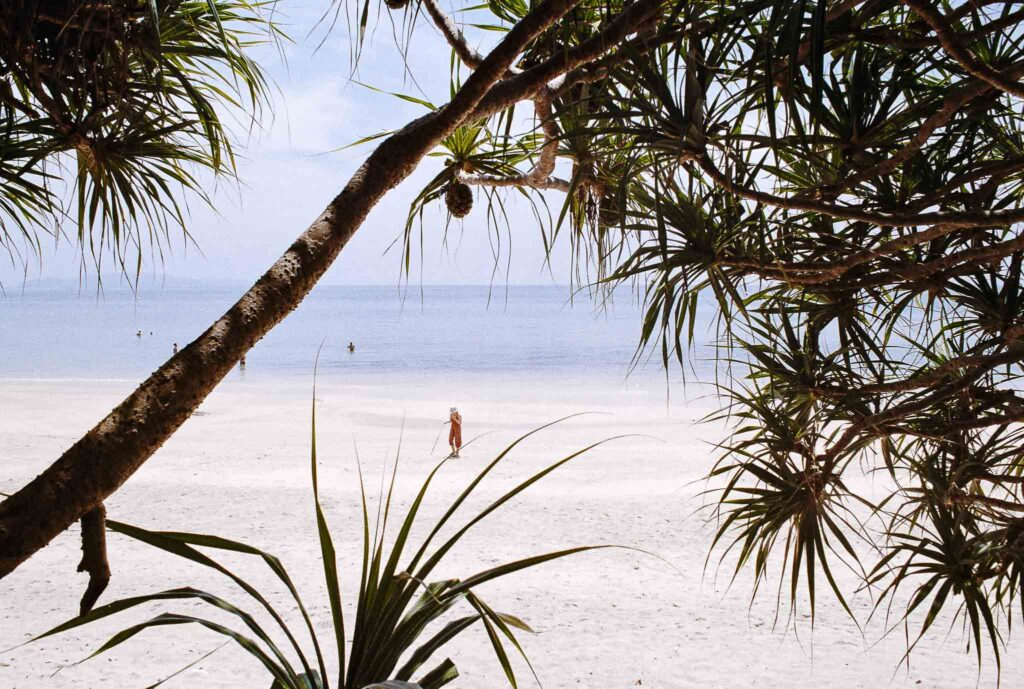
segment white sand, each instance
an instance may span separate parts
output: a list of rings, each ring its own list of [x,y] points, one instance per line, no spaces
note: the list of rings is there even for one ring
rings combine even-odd
[[[607,551],[558,562],[483,588],[482,594],[495,608],[521,616],[541,633],[522,638],[545,687],[819,687],[994,687],[994,665],[988,658],[979,678],[973,656],[964,654],[961,631],[940,626],[914,651],[909,668],[898,666],[906,644],[900,632],[883,638],[883,620],[872,620],[862,634],[823,589],[813,631],[804,605],[797,613],[795,630],[784,617],[773,629],[775,580],[750,604],[751,576],[746,571],[729,587],[730,568],[703,570],[712,533],[698,515],[700,479],[714,458],[707,442],[721,436],[721,427],[694,424],[703,413],[700,401],[688,407],[678,398],[667,411],[661,390],[493,380],[449,385],[390,381],[383,385],[326,383],[320,390],[319,441],[324,502],[338,543],[346,592],[351,595],[358,566],[359,515],[353,437],[367,470],[378,478],[386,456],[393,456],[404,414],[406,428],[398,494],[404,506],[432,463],[428,453],[455,394],[466,421],[466,439],[491,431],[464,451],[464,458],[444,469],[421,523],[428,523],[485,462],[519,434],[559,416],[586,410],[607,413],[575,419],[531,438],[486,482],[474,508],[545,464],[610,434],[650,434],[606,444],[553,475],[473,531],[436,576],[465,576],[503,560],[577,544],[620,543],[655,551],[680,570],[635,553]],[[329,646],[329,616],[319,565],[309,485],[309,391],[305,376],[288,385],[254,380],[224,384],[185,427],[107,503],[110,517],[152,528],[209,532],[243,540],[278,554],[292,573]],[[211,632],[185,627],[145,632],[111,654],[52,673],[88,654],[117,629],[156,613],[156,606],[106,624],[56,637],[0,655],[0,688],[144,687],[221,643]],[[11,491],[45,467],[131,388],[132,382],[7,381],[0,384],[0,490]],[[0,648],[7,648],[72,616],[86,578],[73,572],[79,557],[77,528],[66,533],[0,583]],[[245,597],[215,574],[115,535],[109,541],[113,580],[102,601],[188,584],[211,589],[250,609]],[[261,668],[237,648],[227,647],[166,686],[269,687]],[[481,629],[474,629],[448,651],[463,673],[455,687],[493,689],[504,682]],[[256,559],[230,558],[235,570],[273,592],[269,599],[286,609],[287,596]],[[1017,635],[1006,652],[1002,687],[1024,687],[1024,646]],[[870,599],[859,595],[854,606],[863,621],[871,608]],[[177,603],[170,610],[209,611]],[[520,664],[520,679],[529,687],[528,671]],[[854,578],[844,575],[846,590],[854,589]],[[442,456],[444,436],[433,455]]]

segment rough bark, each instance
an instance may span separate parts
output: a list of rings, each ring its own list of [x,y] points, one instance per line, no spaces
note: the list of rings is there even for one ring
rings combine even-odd
[[[471,69],[477,68],[483,59],[482,55],[477,51],[469,46],[463,33],[458,26],[440,7],[436,0],[423,0],[423,5],[431,18],[448,43],[455,51],[461,61]]]
[[[665,0],[638,0],[625,9],[598,34],[575,47],[557,52],[548,60],[511,76],[496,85],[478,104],[468,119],[485,117],[505,109],[518,102],[533,99],[542,89],[549,88],[557,91],[569,84],[586,79],[586,73],[577,70],[596,60],[623,41],[639,27],[652,18],[662,5]]]
[[[367,159],[336,198],[240,300],[198,338],[165,363],[116,408],[34,480],[0,504],[0,579],[118,489],[184,422],[231,369],[241,356],[300,303],[335,259],[381,197],[410,174],[422,157],[471,114],[524,48],[545,29],[571,9],[578,0],[544,0],[519,22],[481,63],[447,105],[415,121],[385,140]]]
[[[90,612],[109,582],[111,574],[107,557],[105,526],[105,507],[101,503],[81,517],[82,558],[76,571],[89,573],[89,581],[80,603],[80,616]]]
[[[545,189],[556,190],[568,193],[571,187],[569,182],[552,176],[556,163],[560,133],[552,115],[552,106],[550,88],[544,88],[533,100],[535,114],[544,135],[544,140],[538,161],[530,172],[517,175],[501,176],[485,174],[459,175],[459,180],[466,184],[493,187],[529,187],[535,189]]]

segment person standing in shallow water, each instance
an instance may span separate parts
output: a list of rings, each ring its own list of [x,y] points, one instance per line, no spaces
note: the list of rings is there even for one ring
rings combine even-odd
[[[459,451],[462,445],[462,418],[456,407],[450,407],[450,418],[446,423],[452,425],[449,434],[449,444],[451,448],[451,457],[459,457]]]

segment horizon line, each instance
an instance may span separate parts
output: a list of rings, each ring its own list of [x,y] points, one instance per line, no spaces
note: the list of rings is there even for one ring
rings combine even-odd
[[[315,287],[342,287],[414,289],[418,287],[483,287],[497,289],[508,287],[541,287],[564,288],[572,287],[571,283],[533,282],[467,283],[418,282],[414,283],[355,283],[321,282]],[[238,278],[217,278],[203,277],[199,278],[167,276],[159,279],[140,279],[139,284],[141,288],[161,287],[163,282],[171,286],[175,283],[216,284],[227,286],[240,286],[253,285],[254,281]],[[81,279],[69,277],[46,277],[40,278],[9,280],[6,288],[43,286],[57,284],[61,285],[91,287],[101,284],[94,278]],[[131,285],[119,277],[103,277],[101,281],[104,288],[131,288]],[[586,289],[586,286],[578,286],[574,289]],[[0,278],[0,285],[4,285],[4,280]]]

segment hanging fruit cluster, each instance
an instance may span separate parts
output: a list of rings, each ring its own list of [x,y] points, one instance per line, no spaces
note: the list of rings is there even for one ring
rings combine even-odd
[[[451,215],[456,218],[462,218],[469,214],[473,206],[473,192],[469,185],[454,178],[447,186],[445,194],[445,202],[448,210]]]

